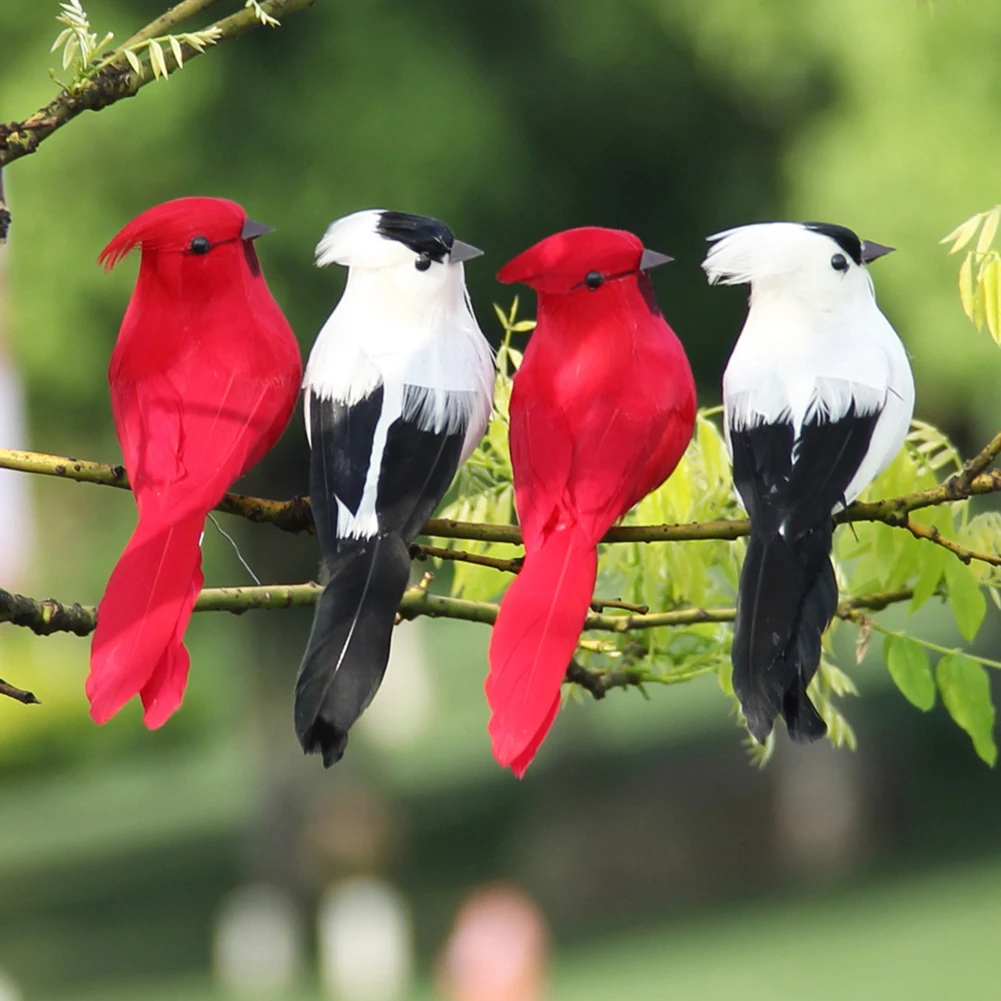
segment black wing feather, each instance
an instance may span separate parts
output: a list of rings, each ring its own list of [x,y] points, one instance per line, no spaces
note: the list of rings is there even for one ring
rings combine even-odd
[[[739,585],[732,655],[734,689],[740,701],[750,732],[759,742],[767,738],[777,715],[783,715],[792,738],[808,742],[824,735],[826,726],[805,692],[819,665],[822,636],[837,610],[838,593],[830,556],[833,532],[832,513],[865,458],[880,413],[857,414],[853,407],[836,422],[818,418],[804,425],[797,440],[791,423],[778,422],[730,432],[735,483],[751,519],[751,535]]]
[[[448,434],[426,431],[401,418],[390,424],[381,456],[373,455],[373,444],[384,401],[382,387],[351,407],[313,397],[310,409],[312,450],[310,476],[311,498],[328,582],[317,603],[312,629],[295,688],[295,727],[305,753],[321,753],[327,768],[342,758],[350,728],[374,698],[385,674],[397,609],[410,577],[409,547],[449,487],[460,460],[466,428]],[[355,515],[360,507],[371,461],[380,462],[376,507],[378,533],[368,538],[342,537],[337,530],[337,498]]]
[[[335,552],[337,547],[337,498],[355,515],[360,505],[369,466],[375,432],[383,405],[383,389],[381,385],[357,403],[350,406],[338,401],[320,399],[312,392],[308,395],[311,446],[310,485],[311,505],[323,554]]]

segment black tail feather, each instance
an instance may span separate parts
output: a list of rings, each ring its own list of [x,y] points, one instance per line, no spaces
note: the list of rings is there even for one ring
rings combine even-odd
[[[837,610],[838,591],[830,558],[833,524],[827,520],[791,542],[776,531],[766,536],[752,532],[740,580],[732,655],[733,665],[733,685],[752,736],[761,743],[766,740],[778,715],[784,717],[791,739],[807,743],[823,737],[828,728],[805,692],[819,666],[822,636]]]
[[[410,564],[409,547],[398,533],[381,533],[368,539],[341,539],[336,554],[325,563],[331,577],[317,603],[307,648],[298,676],[295,693],[295,728],[305,753],[321,753],[326,768],[341,759],[347,743],[349,729],[371,702],[385,675],[397,607],[409,580]]]

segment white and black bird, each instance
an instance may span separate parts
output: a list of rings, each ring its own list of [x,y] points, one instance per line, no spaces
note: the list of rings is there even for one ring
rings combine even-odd
[[[493,354],[477,323],[465,287],[463,263],[482,252],[454,238],[451,229],[434,218],[392,211],[366,210],[333,222],[317,246],[317,265],[341,264],[349,268],[344,294],[318,335],[306,368],[303,385],[306,428],[311,449],[310,494],[327,582],[317,604],[311,634],[295,687],[295,728],[305,753],[320,752],[327,767],[342,757],[349,729],[373,699],[385,672],[397,607],[409,580],[411,545],[488,426],[494,386]]]
[[[711,284],[751,284],[748,315],[725,370],[723,381],[725,431],[733,462],[734,482],[750,518],[751,532],[739,585],[732,655],[734,688],[751,734],[762,743],[781,714],[794,741],[809,742],[824,736],[827,727],[806,693],[820,662],[822,636],[837,610],[838,591],[831,559],[834,511],[849,504],[890,463],[904,443],[914,406],[914,380],[903,344],[876,304],[873,282],[865,266],[893,249],[863,240],[847,228],[831,224],[775,222],[743,226],[716,235],[703,265]]]

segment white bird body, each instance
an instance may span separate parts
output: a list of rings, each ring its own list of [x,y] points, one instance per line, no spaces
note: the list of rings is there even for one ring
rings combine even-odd
[[[784,294],[782,288],[766,287],[752,291],[748,316],[724,373],[723,390],[728,445],[730,427],[743,428],[756,424],[790,420],[798,436],[804,422],[819,415],[833,422],[844,416],[853,402],[857,413],[880,413],[865,460],[844,492],[848,504],[892,461],[904,443],[914,405],[914,384],[907,354],[897,334],[876,305],[871,291],[865,299],[851,300],[843,311],[815,309],[798,297]]]
[[[804,692],[818,665],[820,638],[836,608],[837,592],[829,559],[832,511],[852,502],[893,459],[905,441],[914,404],[914,380],[903,344],[876,304],[872,280],[863,264],[889,250],[860,240],[850,230],[824,224],[765,223],[719,233],[703,265],[711,283],[752,284],[748,314],[723,376],[725,433],[734,463],[734,481],[751,518],[752,536],[741,579],[734,647],[734,679],[752,734],[762,741],[781,711],[794,738],[808,740],[822,735],[825,728]]]
[[[493,354],[477,323],[465,289],[463,262],[480,252],[454,239],[451,230],[433,218],[369,209],[332,223],[317,248],[317,264],[339,263],[350,268],[342,298],[319,333],[304,374],[306,430],[311,449],[310,491],[320,544],[330,580],[320,600],[296,692],[296,727],[305,751],[321,750],[328,765],[341,757],[350,726],[374,696],[385,669],[395,611],[409,576],[409,547],[487,428],[492,401],[494,377]]]

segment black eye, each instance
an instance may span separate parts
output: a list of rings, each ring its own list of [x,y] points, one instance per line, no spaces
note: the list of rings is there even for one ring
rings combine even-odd
[[[429,257],[421,256],[415,264],[415,268],[419,271],[423,272],[428,270],[432,263]]]
[[[840,253],[836,253],[831,259],[831,265],[836,271],[845,272],[848,270],[849,266],[848,262],[844,255]]]
[[[197,236],[191,240],[189,247],[190,251],[195,254],[200,255],[206,254],[211,248],[211,244],[208,238],[204,236]]]
[[[595,290],[601,286],[605,280],[603,275],[597,271],[590,271],[585,277],[584,282],[590,290]]]

